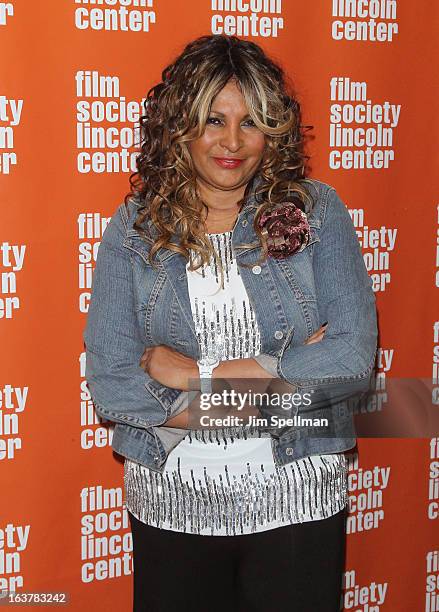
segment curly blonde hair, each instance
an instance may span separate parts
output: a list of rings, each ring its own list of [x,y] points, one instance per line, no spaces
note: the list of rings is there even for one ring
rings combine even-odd
[[[306,164],[309,157],[304,152],[304,133],[313,126],[302,126],[300,106],[289,84],[287,93],[286,77],[282,68],[265,54],[258,44],[232,36],[212,35],[199,37],[188,44],[178,58],[162,71],[162,81],[149,90],[144,104],[145,113],[140,119],[141,150],[137,158],[137,171],[130,178],[131,192],[125,197],[125,204],[133,197],[138,203],[138,215],[133,226],[150,245],[149,262],[154,266],[154,255],[162,247],[181,253],[190,263],[190,269],[194,270],[210,261],[212,255],[221,265],[207,236],[203,210],[206,205],[197,191],[196,174],[187,143],[203,135],[213,99],[231,79],[235,79],[245,101],[251,119],[266,136],[266,149],[257,171],[246,187],[243,198],[237,203],[239,213],[251,194],[256,176],[262,177],[254,194],[258,204],[254,219],[254,229],[263,248],[263,261],[267,255],[266,240],[257,223],[263,212],[279,202],[292,201],[307,213],[312,209],[312,199],[306,188]],[[155,239],[151,238],[144,223],[147,219],[152,221],[157,231]],[[179,236],[178,245],[169,241],[173,235]],[[250,248],[254,243],[241,245],[237,248]],[[191,255],[190,249],[197,255],[197,265]]]

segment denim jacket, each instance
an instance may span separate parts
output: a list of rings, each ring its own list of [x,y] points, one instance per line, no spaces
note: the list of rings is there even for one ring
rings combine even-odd
[[[86,379],[98,416],[115,423],[112,445],[115,452],[162,473],[169,454],[187,434],[187,430],[162,426],[166,421],[184,409],[191,392],[166,387],[150,377],[138,364],[146,347],[164,344],[196,360],[200,356],[191,310],[186,273],[186,259],[180,254],[165,248],[158,250],[159,269],[153,268],[148,261],[149,245],[133,227],[139,205],[133,200],[119,206],[103,234],[94,271],[92,293],[84,336],[86,347]],[[306,183],[314,203],[307,216],[310,228],[310,240],[302,251],[280,260],[269,256],[262,264],[243,268],[240,263],[252,264],[262,256],[262,248],[258,246],[235,250],[235,256],[244,285],[254,309],[261,336],[261,352],[255,358],[266,371],[294,387],[299,394],[313,390],[328,398],[334,388],[343,388],[346,395],[368,391],[373,372],[377,345],[376,300],[349,212],[332,186],[310,178]],[[335,436],[319,437],[308,435],[304,428],[292,426],[270,433],[274,462],[280,466],[310,455],[340,452],[355,447],[356,439],[352,427],[353,415],[342,410]],[[257,205],[253,192],[237,218],[232,233],[232,246],[258,241],[252,222]],[[305,341],[325,322],[329,322],[322,341],[304,345]],[[305,409],[300,406],[293,409],[293,415],[300,415]],[[156,231],[151,221],[146,221],[152,234]]]

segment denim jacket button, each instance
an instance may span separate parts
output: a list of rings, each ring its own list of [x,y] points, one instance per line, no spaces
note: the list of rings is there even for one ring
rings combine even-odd
[[[274,335],[276,339],[281,339],[283,336],[283,332],[279,330],[277,330]]]
[[[157,455],[155,457],[154,455],[154,460],[157,464],[159,461],[159,456]]]
[[[261,267],[259,265],[255,265],[252,269],[252,272],[255,274],[260,274],[261,270]]]
[[[287,447],[286,450],[286,454],[290,456],[292,456],[294,453],[293,448],[289,447]]]
[[[244,219],[241,224],[243,227],[246,227],[248,223],[249,222],[245,219]]]

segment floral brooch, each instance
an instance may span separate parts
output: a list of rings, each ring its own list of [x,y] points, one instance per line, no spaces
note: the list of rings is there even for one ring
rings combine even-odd
[[[310,234],[310,227],[305,213],[297,206],[291,202],[282,202],[275,205],[266,212],[263,213],[259,219],[258,224],[266,238],[267,244],[268,254],[276,259],[283,259],[303,250],[309,242]]]

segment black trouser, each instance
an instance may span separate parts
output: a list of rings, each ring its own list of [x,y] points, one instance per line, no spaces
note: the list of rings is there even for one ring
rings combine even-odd
[[[139,521],[129,512],[133,541],[134,583],[134,612],[278,612],[339,612],[345,557],[345,531],[346,509],[326,519],[285,526],[258,533],[234,536],[211,536],[182,533],[149,526]]]

